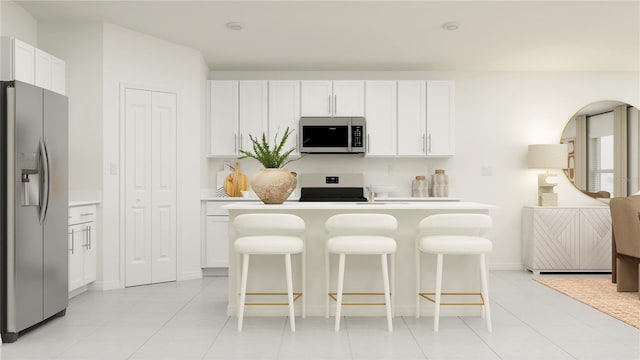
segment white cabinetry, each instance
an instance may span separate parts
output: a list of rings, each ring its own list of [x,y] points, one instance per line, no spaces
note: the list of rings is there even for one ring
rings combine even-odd
[[[210,155],[220,157],[235,157],[239,154],[239,150],[250,150],[252,146],[248,135],[261,136],[263,131],[267,130],[268,102],[267,81],[209,81],[210,95],[210,119],[211,141]]]
[[[10,37],[2,37],[1,46],[1,51],[2,55],[0,71],[2,80],[16,80],[41,87],[62,94],[66,94],[66,66],[64,62],[48,53],[18,39]]]
[[[360,80],[328,81],[309,81],[303,80],[301,83],[301,116],[324,116],[347,117],[359,117],[364,116],[364,81]]]
[[[366,81],[366,135],[366,156],[392,156],[396,154],[397,128],[397,100],[396,81]]]
[[[46,89],[50,89],[52,84],[51,80],[52,70],[51,72],[52,64],[52,59],[51,55],[39,49],[35,49],[35,85]]]
[[[263,132],[267,130],[268,102],[267,81],[239,81],[239,121],[238,125],[239,141],[238,150],[252,150],[252,145],[249,135],[260,138]]]
[[[238,97],[238,81],[215,81],[209,81],[210,109],[210,154],[216,156],[236,157],[238,151],[237,144],[238,138],[237,128],[239,119]]]
[[[300,113],[300,81],[293,80],[291,81],[269,81],[268,86],[269,101],[268,114],[268,132],[271,139],[277,134],[280,140],[287,127],[298,132]],[[291,155],[299,155],[297,148],[298,133],[295,133],[288,138],[285,149],[296,148],[296,151]]]
[[[590,272],[599,271],[607,272],[611,271],[611,219],[608,207],[553,207],[525,206],[523,210],[522,220],[523,258],[525,268],[537,274],[541,272],[575,272],[586,271]]]
[[[232,201],[207,201],[204,208],[206,221],[204,239],[202,253],[203,253],[202,264],[202,268],[227,268],[229,265],[229,239],[228,235],[229,221],[228,211],[221,207],[232,203]]]
[[[427,106],[426,81],[398,81],[398,155],[403,156],[426,156],[427,119]]]
[[[455,151],[454,134],[455,125],[454,102],[455,86],[453,81],[427,81],[427,92],[426,97],[427,105],[426,109],[427,113],[427,129],[426,133],[427,141],[426,145],[428,157],[444,157],[453,156]]]
[[[6,72],[3,72],[3,80],[18,80],[26,83],[33,84],[35,83],[35,48],[31,45],[14,38],[6,38],[2,40],[4,44],[3,49],[3,64],[3,71],[6,65]]]
[[[51,58],[51,85],[50,89],[55,92],[62,94],[66,94],[66,63],[62,60],[52,55]]]
[[[69,256],[69,290],[70,292],[88,284],[96,280],[96,213],[97,207],[94,205],[77,206],[69,208],[68,236],[69,242],[68,246]]]

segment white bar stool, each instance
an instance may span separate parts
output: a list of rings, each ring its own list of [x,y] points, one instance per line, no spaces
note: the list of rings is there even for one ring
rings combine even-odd
[[[481,214],[451,213],[447,214],[437,214],[425,218],[418,224],[418,235],[416,241],[416,318],[420,318],[420,297],[435,303],[434,320],[434,331],[438,332],[440,309],[440,305],[472,305],[483,306],[482,315],[486,321],[487,331],[492,332],[490,313],[487,273],[486,267],[485,254],[492,252],[492,242],[484,236],[492,227],[492,220],[489,215]],[[449,255],[479,255],[481,289],[481,293],[442,293],[443,258],[444,254]],[[437,255],[437,261],[435,293],[424,293],[420,292],[421,276],[421,252]],[[480,302],[445,303],[441,302],[441,295],[474,295],[480,298]],[[435,294],[435,300],[429,296]]]
[[[305,222],[299,217],[289,214],[270,214],[243,214],[235,217],[233,224],[236,234],[236,239],[234,243],[234,249],[236,253],[237,271],[241,271],[241,275],[236,271],[236,279],[241,278],[240,284],[235,284],[240,287],[237,313],[238,321],[238,332],[242,331],[244,311],[245,305],[288,305],[291,331],[295,332],[295,324],[294,301],[301,297],[306,291],[306,275],[304,245]],[[250,255],[284,255],[285,262],[287,293],[246,293]],[[301,292],[293,293],[291,262],[291,254],[301,254]],[[246,303],[246,295],[287,295],[288,303]],[[302,318],[306,318],[306,304],[305,297],[302,297]]]
[[[393,236],[397,228],[397,221],[392,215],[382,214],[357,213],[359,214],[341,214],[330,217],[325,224],[328,237],[325,254],[325,280],[327,295],[325,317],[329,318],[329,303],[331,298],[337,302],[336,309],[335,332],[340,331],[341,305],[386,305],[386,311],[388,330],[392,332],[392,311],[391,294],[395,285],[394,266],[395,262],[396,242]],[[384,290],[383,293],[343,293],[345,261],[345,255],[380,255]],[[384,295],[385,303],[343,303],[343,295]],[[339,261],[337,293],[330,293],[330,253],[339,255]],[[387,263],[387,255],[390,255],[390,267]],[[391,291],[390,289],[389,278],[391,278]]]

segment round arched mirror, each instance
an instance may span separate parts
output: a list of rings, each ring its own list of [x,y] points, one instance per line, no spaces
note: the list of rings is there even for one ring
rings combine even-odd
[[[628,104],[617,101],[600,101],[588,105],[581,109],[569,120],[562,133],[561,142],[569,145],[568,168],[564,171],[569,180],[581,191],[591,197],[602,199],[620,196],[625,196],[638,192],[639,188],[638,181],[639,164],[640,160],[638,143],[640,138],[639,113],[638,109]]]

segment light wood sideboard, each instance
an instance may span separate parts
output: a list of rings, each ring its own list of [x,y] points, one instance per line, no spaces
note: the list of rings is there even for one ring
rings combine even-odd
[[[608,206],[564,206],[560,207],[538,206],[524,206],[522,216],[523,261],[525,269],[532,271],[536,276],[543,272],[611,272],[611,218]]]

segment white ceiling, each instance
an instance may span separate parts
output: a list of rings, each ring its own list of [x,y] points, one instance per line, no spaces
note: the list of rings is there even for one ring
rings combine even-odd
[[[211,70],[446,70],[517,71],[640,71],[640,1],[336,1],[45,1],[17,1],[38,20],[102,20],[200,50]],[[242,31],[229,31],[224,25],[232,20],[245,24]],[[459,30],[445,32],[440,26],[447,21],[458,22]]]

